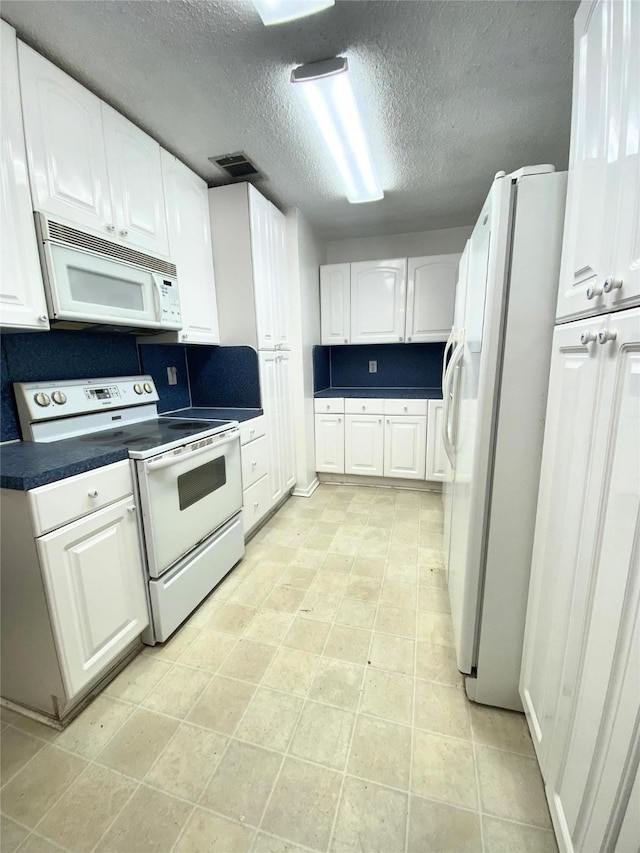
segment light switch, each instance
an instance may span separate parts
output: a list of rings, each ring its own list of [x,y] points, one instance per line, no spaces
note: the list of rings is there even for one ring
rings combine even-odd
[[[377,373],[377,360],[371,360],[368,362],[369,366],[369,373]]]
[[[177,368],[174,366],[167,367],[168,385],[176,385],[178,381],[177,376]]]

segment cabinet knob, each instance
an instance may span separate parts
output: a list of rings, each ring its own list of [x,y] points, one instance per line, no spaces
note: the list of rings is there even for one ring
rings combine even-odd
[[[587,344],[595,341],[597,337],[595,333],[588,331],[583,331],[580,337],[580,341],[582,345],[587,345]]]
[[[398,339],[400,341],[398,342],[402,342],[403,341],[403,337],[401,336],[400,335]]]
[[[253,506],[255,507],[253,508],[258,508],[259,504],[259,502],[254,502]]]
[[[250,430],[250,435],[254,435],[255,433],[255,428],[251,429]]]
[[[257,461],[253,460],[251,464],[253,469],[254,468],[257,466]]]
[[[134,513],[136,512],[136,508],[135,505],[133,506],[129,506],[126,510],[130,513]]]
[[[187,333],[183,333],[182,338],[183,336],[183,340],[186,340],[188,338],[188,334]]]
[[[378,421],[379,424],[382,424],[382,418],[379,418]]]
[[[412,338],[410,335],[407,339],[409,343],[410,341],[411,343]]]
[[[595,285],[593,285],[588,287],[586,294],[588,300],[591,300],[597,297],[602,295],[603,291],[602,287]]]
[[[39,321],[43,323],[48,321],[47,315],[43,314],[38,317]]]
[[[121,229],[120,231],[120,235],[123,237],[127,237],[129,232],[128,231],[127,229]]]
[[[362,411],[365,412],[366,410],[366,406],[363,405],[362,407]]]
[[[344,340],[345,345],[346,344],[348,343],[348,339],[346,337]]]
[[[623,279],[616,279],[612,277],[607,277],[604,282],[603,287],[604,292],[607,294],[616,289],[621,289],[623,284]]]
[[[338,423],[341,423],[342,422],[342,418],[340,416],[338,419]]]
[[[88,496],[91,498],[97,498],[98,496],[98,491],[94,489],[88,492]]]
[[[390,424],[390,419],[387,419],[386,422],[388,424]]]
[[[405,406],[403,407],[405,412],[409,411],[408,410],[408,406]]]
[[[605,343],[615,341],[617,337],[617,332],[612,330],[601,329],[598,333],[597,339],[599,344],[604,345]]]
[[[107,231],[108,231],[112,233],[115,232],[116,228],[114,224],[110,223],[106,225]]]

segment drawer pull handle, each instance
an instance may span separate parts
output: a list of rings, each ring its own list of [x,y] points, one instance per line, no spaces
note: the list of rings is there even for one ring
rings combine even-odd
[[[95,490],[95,489],[88,492],[88,496],[91,498],[95,498],[94,499],[98,497],[98,490]]]

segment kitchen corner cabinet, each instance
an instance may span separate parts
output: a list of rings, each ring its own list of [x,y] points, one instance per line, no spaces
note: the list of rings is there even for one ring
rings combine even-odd
[[[49,323],[37,245],[28,179],[18,71],[17,42],[15,31],[5,21],[0,21],[0,101],[2,132],[0,151],[0,170],[2,185],[0,215],[0,325],[24,330],[35,329],[48,330]]]
[[[413,258],[408,259],[407,309],[406,314],[406,341],[410,343],[447,341],[452,328],[457,278],[461,254],[448,254]]]
[[[351,263],[351,298],[350,343],[354,344],[403,342],[405,335],[405,315],[407,262],[406,258]]]
[[[346,263],[324,265],[320,267],[320,296],[322,344],[326,345],[350,343],[350,286],[351,264]]]
[[[146,341],[152,343],[157,339],[193,344],[220,344],[211,241],[207,184],[175,157],[162,149],[161,154],[163,176],[167,207],[170,258],[177,266],[183,327],[180,331],[148,337]]]
[[[640,121],[640,5],[634,0],[584,0],[576,14],[574,36],[574,80],[571,143],[565,224],[556,319],[563,320],[630,307],[640,302],[640,139],[638,132]]]
[[[640,512],[640,398],[637,391],[640,372],[640,307],[558,327],[554,333],[549,395],[520,690],[546,786],[547,796],[561,849],[572,851],[616,849],[617,833],[630,800],[637,764],[637,717],[640,700],[640,568],[637,535]]]
[[[209,203],[214,267],[215,271],[221,343],[227,345],[249,345],[259,350],[290,350],[288,311],[286,234],[284,215],[248,182],[209,189]]]
[[[24,124],[33,207],[54,219],[134,249],[162,257],[168,257],[168,241],[159,144],[154,140],[49,61],[20,42],[18,48]]]

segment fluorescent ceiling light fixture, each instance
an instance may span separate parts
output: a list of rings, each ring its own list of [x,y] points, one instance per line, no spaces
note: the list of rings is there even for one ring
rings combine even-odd
[[[253,0],[254,5],[260,16],[265,26],[279,24],[314,14],[334,5],[335,0]]]
[[[352,203],[362,203],[382,199],[384,195],[377,177],[348,72],[348,65],[346,57],[337,57],[332,59],[300,66],[292,71],[291,80],[305,99],[306,105],[332,156],[343,180],[348,200]]]

